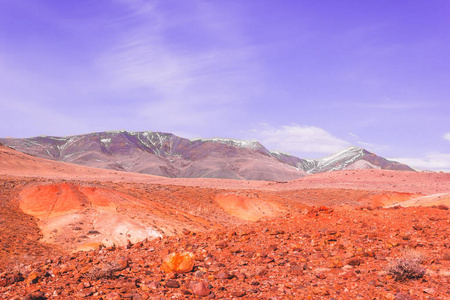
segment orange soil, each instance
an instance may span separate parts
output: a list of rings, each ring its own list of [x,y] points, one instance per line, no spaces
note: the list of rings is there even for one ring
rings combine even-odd
[[[386,193],[381,193],[373,195],[368,196],[368,197],[363,199],[360,201],[362,205],[367,205],[373,207],[380,207],[389,206],[393,204],[399,203],[423,196],[420,194],[405,193],[391,192],[384,192]]]
[[[250,197],[245,195],[229,194],[220,194],[215,197],[215,199],[222,209],[227,213],[240,219],[251,221],[256,221],[262,218],[272,218],[281,215],[286,212],[286,209],[283,209],[282,205],[276,203],[272,201],[265,201],[256,197]]]
[[[52,217],[62,214],[76,211],[82,208],[85,204],[80,201],[81,199],[76,196],[70,185],[66,183],[64,183],[57,185],[38,186],[36,187],[24,188],[19,194],[19,208],[26,213],[36,217],[40,219]]]

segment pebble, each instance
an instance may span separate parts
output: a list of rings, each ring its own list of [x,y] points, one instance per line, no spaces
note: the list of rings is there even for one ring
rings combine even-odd
[[[207,296],[210,294],[210,290],[205,282],[191,282],[188,286],[192,291],[194,294],[202,297]]]

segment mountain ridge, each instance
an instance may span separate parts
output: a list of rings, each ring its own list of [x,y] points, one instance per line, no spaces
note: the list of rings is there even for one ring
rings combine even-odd
[[[170,177],[243,179],[252,180],[276,180],[283,181],[296,179],[311,174],[351,168],[374,168],[410,171],[414,170],[403,164],[385,159],[362,148],[352,146],[337,153],[317,160],[299,158],[295,156],[276,151],[270,151],[259,142],[255,140],[242,140],[222,138],[188,139],[170,133],[149,131],[131,132],[122,130],[118,131],[108,131],[62,137],[52,136],[41,136],[29,138],[0,138],[0,143],[21,152],[43,158],[100,168]]]

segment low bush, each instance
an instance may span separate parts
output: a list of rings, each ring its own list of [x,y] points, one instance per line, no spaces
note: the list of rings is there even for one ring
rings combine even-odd
[[[388,273],[393,276],[395,280],[400,281],[405,281],[403,280],[422,278],[425,274],[426,270],[420,265],[425,261],[425,257],[422,253],[412,250],[406,250],[402,256],[391,263],[388,268]]]
[[[438,209],[445,210],[449,210],[449,207],[447,205],[441,204],[437,206]]]

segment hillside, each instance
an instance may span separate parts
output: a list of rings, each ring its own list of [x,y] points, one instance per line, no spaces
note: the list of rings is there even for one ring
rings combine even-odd
[[[333,155],[317,160],[308,160],[274,151],[269,151],[257,141],[245,141],[219,138],[209,139],[196,139],[190,140],[168,133],[146,131],[140,132],[114,131],[64,137],[53,137],[45,136],[21,139],[8,138],[0,140],[4,144],[24,153],[47,159],[100,168],[176,178],[221,178],[247,180],[261,180],[286,181],[300,178],[308,174],[312,174],[347,169],[384,169],[413,171],[410,167],[399,163],[387,160],[363,149],[355,147],[351,147]]]

